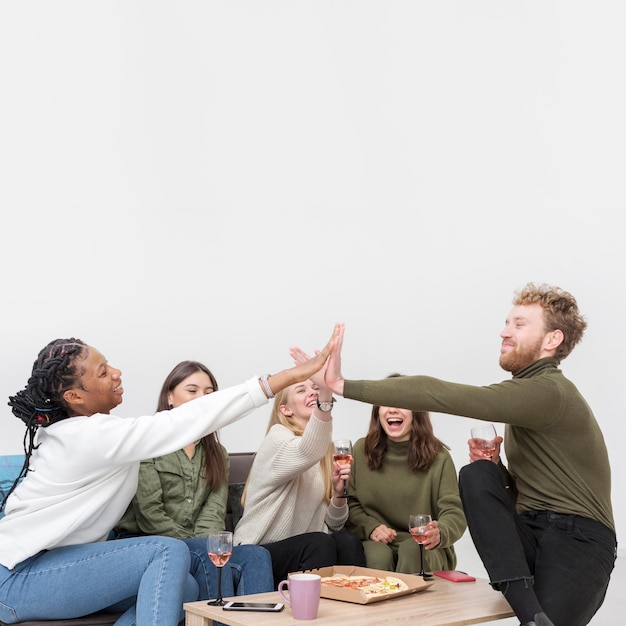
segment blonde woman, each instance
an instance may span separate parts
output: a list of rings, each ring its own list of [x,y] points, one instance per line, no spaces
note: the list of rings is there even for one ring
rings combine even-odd
[[[347,499],[342,498],[344,479],[349,480],[351,465],[340,465],[332,461],[332,393],[323,384],[323,374],[309,380],[293,384],[276,395],[266,435],[257,452],[244,493],[244,513],[235,530],[234,544],[260,544],[271,553],[275,586],[291,572],[340,564],[366,565],[361,541],[355,535],[343,529],[348,516]]]

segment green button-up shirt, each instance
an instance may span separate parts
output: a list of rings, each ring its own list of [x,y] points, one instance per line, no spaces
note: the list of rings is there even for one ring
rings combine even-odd
[[[218,491],[213,491],[202,474],[204,449],[198,442],[191,460],[183,450],[141,462],[137,492],[129,507],[116,528],[117,532],[137,534],[162,535],[177,538],[186,538],[206,535],[210,531],[224,530],[228,487],[226,480]],[[228,476],[229,459],[226,449],[221,446],[226,462]]]

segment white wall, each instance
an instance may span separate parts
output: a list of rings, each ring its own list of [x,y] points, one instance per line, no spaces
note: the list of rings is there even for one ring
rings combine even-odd
[[[311,351],[323,344],[336,321],[345,321],[344,372],[351,378],[381,378],[392,372],[425,373],[465,383],[486,384],[508,377],[497,365],[500,331],[515,289],[530,281],[555,283],[575,293],[590,325],[584,341],[562,365],[586,396],[605,432],[613,466],[615,512],[620,536],[626,531],[626,501],[616,484],[624,472],[624,365],[620,353],[626,295],[623,230],[615,224],[625,209],[626,127],[624,8],[622,1],[342,1],[114,2],[4,2],[0,6],[0,263],[1,270],[0,399],[24,386],[37,353],[52,338],[76,336],[99,348],[124,374],[124,415],[153,412],[162,379],[180,359],[200,359],[213,368],[222,387],[290,365],[287,348],[295,343]],[[268,407],[221,431],[222,442],[232,451],[255,449],[265,431]],[[465,464],[469,419],[436,415],[437,434],[452,446],[457,466]],[[365,433],[370,407],[343,399],[336,408],[336,433],[357,438]],[[5,405],[0,414],[0,453],[21,453],[23,426]]]

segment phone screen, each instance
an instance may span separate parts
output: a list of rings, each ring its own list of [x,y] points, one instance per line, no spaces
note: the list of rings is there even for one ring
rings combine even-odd
[[[284,607],[284,605],[280,603],[269,603],[247,602],[228,602],[222,609],[226,610],[271,611],[281,611]]]

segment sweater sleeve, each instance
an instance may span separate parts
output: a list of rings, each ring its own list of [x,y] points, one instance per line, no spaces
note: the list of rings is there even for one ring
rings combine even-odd
[[[306,427],[302,436],[295,436],[286,428],[280,425],[273,426],[262,444],[263,448],[270,446],[272,451],[271,473],[275,484],[284,484],[291,481],[320,461],[325,455],[332,438],[332,422],[319,420],[313,413]]]
[[[486,386],[476,386],[449,382],[427,376],[405,376],[395,378],[376,380],[344,381],[344,397],[375,405],[399,407],[417,411],[431,411],[473,418],[486,421],[501,422],[537,429],[545,428],[558,415],[562,402],[562,394],[549,378],[541,377],[512,379]]]
[[[330,531],[335,532],[341,530],[344,526],[348,518],[349,510],[347,503],[340,507],[336,507],[331,500],[328,505],[325,518],[325,522]]]
[[[78,461],[87,472],[93,467],[101,468],[103,459],[111,467],[166,455],[181,449],[202,437],[242,418],[268,401],[258,383],[258,378],[254,377],[244,383],[208,394],[185,403],[173,409],[159,412],[153,415],[129,418],[110,415],[96,414],[89,417],[75,417],[69,420],[64,420],[45,429],[42,438],[54,436],[58,431],[65,441],[71,436],[74,451],[85,450]]]

